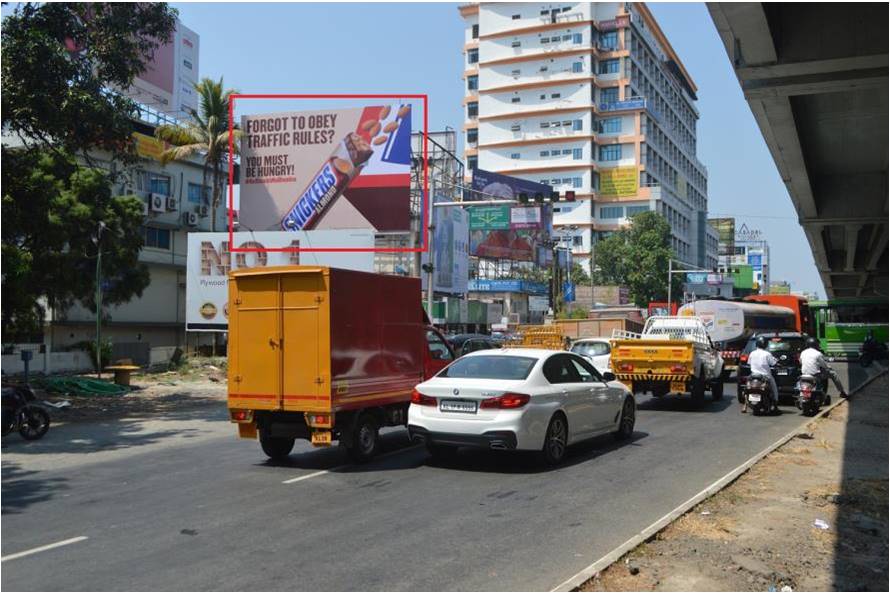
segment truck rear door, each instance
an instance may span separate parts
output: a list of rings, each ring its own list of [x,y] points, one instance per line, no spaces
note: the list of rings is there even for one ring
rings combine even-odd
[[[322,269],[311,269],[281,275],[281,311],[282,329],[281,340],[283,408],[287,410],[306,411],[326,411],[330,409],[331,381],[330,368],[329,294],[327,284],[329,280],[324,274]]]
[[[229,361],[229,407],[265,410],[276,410],[281,408],[281,364],[279,348],[280,329],[279,324],[279,277],[275,275],[258,275],[254,276],[241,276],[231,283],[230,302],[230,328]]]

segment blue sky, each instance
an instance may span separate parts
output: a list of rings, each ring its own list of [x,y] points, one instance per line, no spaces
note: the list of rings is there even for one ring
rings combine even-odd
[[[200,75],[225,78],[226,85],[247,93],[423,93],[430,95],[430,129],[462,126],[462,65],[463,25],[455,4],[445,3],[351,4],[217,3],[174,3],[183,22],[200,35]],[[789,197],[742,93],[706,8],[702,3],[650,3],[651,9],[699,88],[698,158],[709,168],[709,213],[734,216],[752,228],[761,229],[771,246],[772,280],[789,280],[794,290],[823,291],[810,250]]]

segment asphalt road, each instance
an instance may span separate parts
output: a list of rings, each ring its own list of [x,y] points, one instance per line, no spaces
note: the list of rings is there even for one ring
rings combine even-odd
[[[433,465],[423,449],[409,447],[405,430],[385,434],[386,455],[368,465],[352,466],[339,449],[317,450],[300,443],[286,466],[267,463],[257,444],[237,439],[220,410],[215,419],[201,418],[201,430],[183,437],[180,429],[144,425],[125,432],[111,422],[93,427],[60,427],[40,449],[8,439],[3,448],[2,505],[2,589],[15,590],[549,590],[611,550],[804,421],[794,407],[784,407],[781,417],[739,415],[734,384],[727,384],[725,398],[696,410],[686,398],[641,399],[633,441],[619,444],[607,436],[573,448],[565,464],[554,470],[544,469],[528,456],[499,452],[463,452],[445,466]],[[7,556],[78,537],[88,538],[14,559]],[[856,368],[853,386],[865,375]],[[173,421],[188,426],[188,417]]]

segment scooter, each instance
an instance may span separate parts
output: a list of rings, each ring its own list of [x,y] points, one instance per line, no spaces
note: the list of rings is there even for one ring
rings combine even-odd
[[[4,437],[14,431],[18,431],[23,438],[30,441],[42,438],[48,431],[50,424],[50,418],[48,412],[42,407],[36,403],[36,398],[29,385],[2,388],[2,436]]]
[[[824,379],[809,375],[801,375],[795,387],[797,406],[805,416],[813,416],[819,412],[821,406],[830,404],[830,397],[827,393],[827,383]]]
[[[744,390],[744,397],[746,400],[754,415],[769,413],[773,408],[773,401],[772,392],[769,380],[764,376],[760,374],[752,374],[747,380]]]

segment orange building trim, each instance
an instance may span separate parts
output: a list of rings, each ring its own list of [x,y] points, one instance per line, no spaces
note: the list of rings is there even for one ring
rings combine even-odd
[[[484,40],[493,39],[504,37],[524,35],[532,33],[548,31],[556,29],[570,29],[574,27],[594,24],[594,21],[588,19],[568,22],[552,23],[548,23],[531,27],[516,28],[488,34],[484,35],[480,35],[480,39]]]
[[[595,135],[572,135],[574,136],[544,137],[518,140],[494,143],[480,144],[479,148],[491,149],[542,144],[561,143],[576,141],[596,140]]]
[[[479,94],[490,94],[504,92],[508,92],[514,90],[521,90],[548,87],[565,86],[577,83],[580,84],[590,83],[594,81],[594,76],[582,76],[584,77],[562,79],[547,81],[542,81],[516,84],[498,87],[493,87],[479,90]]]

